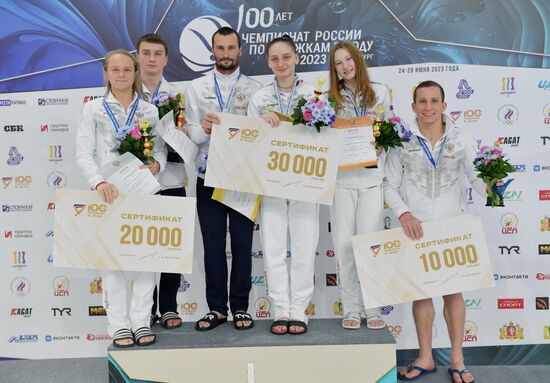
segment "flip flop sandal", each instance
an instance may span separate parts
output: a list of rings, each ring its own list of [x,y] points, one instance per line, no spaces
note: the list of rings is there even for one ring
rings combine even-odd
[[[134,331],[134,334],[135,344],[139,346],[147,346],[152,344],[156,342],[156,335],[152,332],[150,328],[145,327],[141,327]],[[153,339],[149,341],[140,341],[143,337],[153,336]]]
[[[345,316],[342,321],[342,327],[346,329],[351,329],[356,330],[354,329],[359,329],[361,325],[361,319],[359,314],[351,312],[348,312]],[[353,321],[356,323],[354,324],[345,324],[346,321]]]
[[[166,329],[174,329],[180,327],[182,324],[182,320],[177,313],[173,312],[167,312],[163,314],[162,315],[160,321],[162,326]],[[177,324],[168,325],[168,321],[170,321],[171,320],[179,320]]]
[[[307,331],[307,324],[304,322],[303,321],[291,320],[289,323],[289,333],[293,335],[298,335],[305,334]],[[290,328],[294,326],[296,327],[300,327],[304,330],[302,331],[290,330],[292,329]]]
[[[385,322],[379,315],[375,314],[367,314],[366,320],[367,328],[370,329],[375,330],[384,329],[386,326]],[[384,324],[380,325],[371,325],[370,322],[372,321],[380,321]]]
[[[271,333],[272,333],[276,335],[283,335],[288,333],[289,324],[289,320],[275,320],[272,324],[270,329]],[[274,329],[281,326],[285,326],[285,330],[281,332],[274,331],[276,330]]]
[[[114,348],[126,348],[133,347],[135,343],[134,338],[132,332],[128,329],[119,329],[114,333],[112,339]],[[131,340],[132,342],[127,344],[119,343],[117,343],[117,341],[121,341],[123,340]]]
[[[437,372],[437,366],[430,370],[427,370],[419,366],[408,364],[406,373],[408,373],[414,369],[420,372],[420,374],[414,377],[409,378],[399,373],[397,375],[398,380],[405,381],[413,381],[418,379],[426,375],[431,374]]]
[[[208,331],[213,329],[219,325],[223,324],[223,323],[227,322],[227,317],[219,318],[217,314],[213,312],[208,312],[204,317],[200,319],[196,322],[195,329],[198,331]],[[206,328],[199,327],[199,322],[205,322],[209,324],[209,327],[204,327]]]
[[[254,325],[253,319],[252,319],[251,315],[242,310],[239,310],[234,313],[233,318],[233,324],[236,330],[246,330],[252,328]],[[250,324],[245,326],[242,322],[248,321],[252,322]],[[237,324],[241,324],[241,326],[237,326]]]
[[[466,368],[462,370],[454,369],[449,368],[448,371],[452,383],[456,383],[455,382],[453,375],[454,373],[458,374],[460,378],[463,383],[465,382],[463,378],[463,374],[468,373],[472,373],[467,369]],[[474,379],[471,383],[475,383]]]

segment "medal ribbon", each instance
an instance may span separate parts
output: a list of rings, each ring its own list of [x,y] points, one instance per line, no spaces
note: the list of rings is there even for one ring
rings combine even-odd
[[[116,132],[118,133],[120,129],[120,125],[114,114],[112,110],[104,98],[103,101],[103,105],[113,124]],[[139,103],[140,97],[138,96],[131,109],[127,119],[125,125],[126,130],[129,131],[132,122],[137,109],[137,107]]]
[[[434,168],[435,169],[437,169],[437,165],[439,162],[447,137],[446,137],[441,145],[437,159],[437,161],[435,160],[426,143],[426,140],[418,136],[417,137],[417,138],[419,142],[423,149],[423,150],[427,157],[430,162]]]
[[[242,73],[239,73],[238,77],[237,78],[230,91],[226,104],[224,105],[223,99],[219,85],[217,79],[216,74],[213,72],[214,83],[219,106],[221,112],[227,112],[231,103],[233,97],[236,90],[236,86],[239,81],[241,77]]]
[[[280,112],[288,116],[290,112],[290,109],[296,86],[298,80],[298,76],[294,76],[293,84],[291,92],[288,98],[286,109],[283,112],[283,107],[281,95],[276,78],[273,84],[276,96],[278,101],[279,109]]]

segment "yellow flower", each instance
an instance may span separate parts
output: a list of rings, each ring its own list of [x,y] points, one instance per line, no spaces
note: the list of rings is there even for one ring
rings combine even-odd
[[[148,120],[144,119],[140,119],[139,121],[138,119],[138,124],[141,130],[144,131],[148,129],[149,128],[149,124]]]

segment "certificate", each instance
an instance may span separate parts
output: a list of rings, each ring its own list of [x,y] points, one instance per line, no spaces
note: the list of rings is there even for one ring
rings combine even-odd
[[[181,157],[185,163],[193,164],[199,148],[192,142],[185,132],[179,130],[175,127],[172,113],[167,113],[159,122],[157,125],[156,130],[166,143],[172,147]]]
[[[55,234],[53,256],[55,266],[64,267],[94,269],[128,270],[154,272],[191,273],[192,269],[196,199],[192,198],[161,196],[119,194],[112,205],[104,203],[97,192],[63,189],[57,189],[55,196],[54,230]]]
[[[352,237],[352,244],[366,309],[371,308],[490,287],[494,286],[494,279],[481,219],[473,215],[463,215],[441,220],[422,223],[424,235],[422,239],[414,241],[406,237],[402,228],[393,229]]]
[[[244,215],[252,221],[255,221],[261,200],[261,196],[253,194],[233,191],[215,188],[211,198]]]
[[[213,126],[208,155],[205,183],[208,186],[243,192],[322,204],[332,205],[341,146],[341,132],[335,129],[322,129],[320,133],[310,131],[304,125],[293,125],[287,122],[281,122],[280,127],[274,128],[260,118],[241,116],[229,114],[219,114],[222,124]]]
[[[342,148],[339,165],[339,170],[346,170],[368,166],[372,166],[377,165],[377,159],[375,147],[371,142],[375,141],[373,134],[372,123],[372,118],[368,117],[361,117],[348,119],[338,118],[333,125],[334,128],[341,129],[343,133],[343,139]]]
[[[114,184],[120,193],[143,194],[154,194],[160,190],[160,184],[148,168],[141,168],[144,163],[128,152],[123,154],[120,158],[105,165],[99,171],[108,183]]]

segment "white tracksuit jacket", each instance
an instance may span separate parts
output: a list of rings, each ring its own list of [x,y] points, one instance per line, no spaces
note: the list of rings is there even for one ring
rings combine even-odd
[[[162,190],[178,188],[184,187],[186,176],[186,172],[184,163],[171,162],[167,162],[164,170],[159,175],[159,181]],[[158,92],[158,96],[169,94],[176,95],[182,91],[172,84],[171,84],[162,77]],[[145,85],[143,85],[142,89],[147,101],[150,102],[153,96],[149,91]]]
[[[434,148],[427,141],[427,147],[431,150],[433,158],[437,160],[440,150],[443,150],[436,171],[418,141],[417,136],[425,139],[419,130],[416,120],[410,125],[413,135],[409,143],[404,143],[404,148],[391,148],[387,156],[385,166],[386,175],[384,185],[386,203],[390,206],[397,217],[406,212],[411,212],[420,222],[425,222],[463,214],[466,206],[466,179],[481,197],[487,196],[484,182],[478,178],[473,162],[476,154],[476,149],[471,135],[463,129],[454,125],[449,118],[443,116],[446,126],[444,135],[439,139]]]
[[[112,336],[118,329],[127,328],[134,331],[141,327],[149,327],[150,313],[153,301],[152,297],[155,284],[155,274],[144,272],[130,272],[111,270],[102,270],[103,288],[103,300],[107,313],[109,335]],[[118,145],[114,126],[102,103],[103,98],[99,98],[89,102],[84,106],[77,131],[76,144],[76,162],[81,169],[91,188],[95,190],[96,185],[105,180],[98,172],[102,166],[120,157],[115,149]],[[158,121],[158,112],[156,108],[144,100],[140,100],[134,117],[135,121],[139,118],[148,120],[154,135],[154,127]],[[124,127],[128,114],[137,99],[137,94],[126,112],[112,94],[108,93],[105,98],[118,121],[120,126]],[[155,139],[152,153],[154,157],[160,164],[162,172],[166,164],[166,146],[163,140],[157,135]],[[132,278],[134,283],[130,293],[131,299],[130,309],[128,313],[127,294]]]
[[[339,284],[344,313],[351,313],[355,316],[359,316],[363,310],[363,301],[351,241],[352,236],[382,230],[383,204],[383,197],[382,184],[384,176],[383,168],[385,156],[385,151],[378,157],[378,168],[359,168],[342,171],[338,171],[334,202],[330,209],[331,230],[338,267]],[[366,116],[370,116],[373,120],[377,116],[375,110],[381,105],[384,109],[383,119],[387,119],[393,116],[389,91],[386,86],[376,83],[371,83],[376,95],[376,102],[373,107],[366,109]],[[343,88],[341,92],[343,103],[337,110],[337,118],[352,118],[357,117],[353,101]],[[363,97],[360,93],[355,101],[360,114]]]
[[[299,201],[263,196],[260,208],[260,232],[264,250],[264,264],[268,286],[268,293],[274,304],[274,320],[284,317],[307,322],[305,311],[312,297],[314,288],[314,270],[315,254],[319,233],[319,208],[317,204]],[[273,84],[261,88],[253,97],[248,108],[248,115],[259,117],[268,111],[273,110],[285,113],[287,108],[290,93],[281,93],[281,98],[283,110],[279,108],[278,100]],[[311,97],[314,93],[314,88],[298,79],[292,99],[289,115],[301,97]],[[290,232],[290,285],[286,261],[287,255],[287,232],[288,228]]]
[[[215,73],[224,103],[227,103],[231,91],[236,80],[241,73],[239,69],[228,75],[224,75],[215,69],[200,78],[193,80],[188,86],[185,99],[186,113],[186,119],[188,123],[188,128],[189,136],[194,143],[199,146],[199,152],[196,158],[196,168],[201,167],[201,153],[208,150],[210,138],[210,134],[206,134],[202,128],[201,123],[202,118],[208,113],[221,112],[218,101],[214,80],[213,73]],[[234,93],[229,105],[227,112],[238,115],[246,115],[249,102],[253,94],[262,87],[261,83],[242,74],[235,88]],[[204,178],[204,174],[199,174],[199,177]]]

